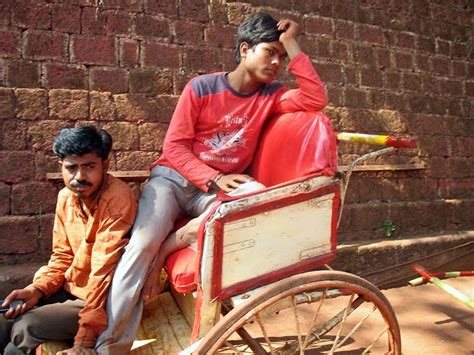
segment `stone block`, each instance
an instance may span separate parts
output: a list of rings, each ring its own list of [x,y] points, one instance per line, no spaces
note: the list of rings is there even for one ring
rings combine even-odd
[[[145,151],[160,152],[161,154],[164,139],[168,125],[161,123],[147,123],[139,126],[139,134],[140,150]]]
[[[40,150],[50,152],[52,151],[52,145],[54,140],[59,133],[61,129],[71,127],[71,123],[57,120],[48,120],[46,121],[40,121],[32,123],[28,126],[27,137],[28,141],[31,145],[31,148],[35,151]]]
[[[35,252],[38,248],[39,225],[36,217],[12,216],[4,216],[0,218],[0,229],[2,232],[0,235],[0,243],[2,247],[0,250],[0,254],[26,254]]]
[[[14,119],[15,117],[15,101],[14,92],[12,89],[6,88],[0,88],[0,120],[9,119]]]
[[[73,120],[79,120],[88,118],[89,114],[88,96],[88,92],[84,90],[75,90],[53,89],[49,91],[49,101],[50,119]]]
[[[80,25],[81,7],[72,5],[54,4],[52,8],[52,30],[68,33],[80,33]]]
[[[49,6],[45,6],[42,2],[38,2],[33,0],[28,0],[24,1],[18,1],[13,5],[12,10],[12,23],[20,28],[47,29],[51,28],[51,10]]]
[[[117,62],[117,51],[115,39],[113,37],[101,36],[95,36],[73,35],[72,38],[72,52],[71,54],[73,62],[85,64],[106,65],[115,65]]]
[[[122,69],[106,67],[97,67],[90,69],[90,88],[94,90],[101,91],[107,91],[113,93],[123,93],[128,91],[128,72]]]
[[[88,71],[84,66],[80,65],[73,65],[57,63],[46,63],[44,66],[45,83],[46,87],[51,88],[83,89],[87,89],[88,85]]]
[[[23,150],[27,149],[27,131],[28,123],[23,121],[15,120],[5,121],[3,125],[3,129],[0,135],[0,145],[3,150],[13,151],[18,150]]]
[[[200,23],[196,22],[192,22],[188,19],[184,20],[180,20],[175,22],[176,43],[181,44],[187,44],[194,45],[198,43],[202,43],[204,39],[204,25]]]
[[[137,67],[139,64],[139,42],[133,39],[119,39],[119,62],[121,66],[126,67]]]
[[[46,213],[54,212],[56,201],[56,196],[57,192],[52,184],[45,182],[33,182],[15,184],[12,186],[11,199],[11,213],[15,215],[39,215]]]
[[[117,117],[119,120],[143,122],[152,122],[157,121],[159,113],[159,108],[156,103],[155,99],[148,97],[145,95],[118,94],[113,96],[115,107],[116,105]]]
[[[15,89],[16,103],[16,116],[18,119],[33,120],[43,120],[48,118],[48,111],[47,94],[46,90],[42,89]]]
[[[166,39],[170,39],[170,31],[169,27],[168,22],[158,17],[152,15],[144,14],[140,14],[135,17],[135,31],[136,35],[144,37],[149,37]]]
[[[136,125],[131,123],[125,122],[113,122],[107,123],[102,127],[105,129],[112,135],[113,139],[113,150],[138,150],[139,144],[138,133],[138,129]]]
[[[89,92],[90,102],[90,118],[94,120],[103,120],[108,121],[116,119],[117,115],[117,111],[113,96],[110,92],[104,92],[93,91]]]
[[[167,45],[163,44],[153,41],[146,41],[142,44],[143,52],[143,62],[146,67],[175,68],[179,68],[180,64],[180,51],[179,47],[171,45]]]
[[[24,36],[25,40],[24,54],[26,58],[37,59],[50,59],[60,61],[64,61],[68,59],[68,35],[60,32],[42,31],[32,31],[28,30]]]
[[[173,81],[172,72],[168,70],[159,70],[147,68],[130,69],[129,90],[131,94],[143,94],[152,95],[169,94],[173,94]]]
[[[10,185],[4,184],[5,183],[0,183],[0,216],[5,215],[10,213],[10,195],[11,189]]]
[[[7,56],[11,58],[15,58],[20,57],[21,53],[20,49],[21,37],[20,33],[18,31],[10,30],[0,30],[0,56]]]
[[[0,151],[0,166],[2,167],[0,170],[0,181],[7,182],[11,182],[15,183],[24,180],[30,180],[34,178],[34,162],[35,157],[33,153],[24,151]]]
[[[21,87],[30,87],[34,88],[41,87],[40,72],[40,66],[39,62],[34,62],[23,60],[12,60],[7,62],[6,75],[6,79],[8,86],[20,88]]]

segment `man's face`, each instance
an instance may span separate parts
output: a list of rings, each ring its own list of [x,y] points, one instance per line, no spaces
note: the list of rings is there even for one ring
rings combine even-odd
[[[250,48],[245,42],[243,47],[241,47],[241,56],[249,73],[257,80],[264,83],[270,83],[273,81],[286,57],[286,52],[282,44],[278,41],[271,42],[262,42]]]
[[[85,203],[93,201],[102,184],[102,182],[107,170],[109,161],[107,160],[103,161],[96,153],[88,153],[81,156],[73,155],[67,155],[63,160],[59,162],[64,182],[67,188],[71,190],[75,195]]]

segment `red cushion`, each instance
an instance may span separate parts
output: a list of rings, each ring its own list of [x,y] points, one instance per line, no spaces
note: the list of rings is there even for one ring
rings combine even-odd
[[[268,187],[308,175],[318,173],[322,175],[333,176],[337,168],[337,154],[336,137],[331,127],[329,118],[323,112],[298,112],[282,114],[270,120],[264,129],[250,172],[255,179]]]
[[[186,247],[188,248],[181,249],[171,254],[166,260],[165,265],[168,275],[171,284],[176,291],[184,293],[191,292],[196,289],[195,278],[195,273],[197,254],[192,248]]]

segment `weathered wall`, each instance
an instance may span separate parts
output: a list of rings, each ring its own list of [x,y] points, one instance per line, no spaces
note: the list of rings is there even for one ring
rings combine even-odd
[[[419,141],[419,149],[376,160],[380,163],[426,162],[427,169],[423,171],[379,173],[357,173],[350,188],[340,235],[341,241],[383,238],[383,221],[392,221],[397,229],[393,236],[412,236],[442,230],[471,229],[474,223],[473,100],[472,2],[468,0],[316,0],[308,1],[286,0],[236,2],[221,0],[47,0],[0,0],[0,266],[45,260],[49,254],[51,231],[57,185],[46,180],[46,172],[57,172],[57,163],[51,153],[51,141],[61,128],[91,122],[110,130],[115,140],[111,170],[141,170],[157,158],[170,117],[184,83],[195,74],[233,68],[233,35],[237,24],[251,11],[262,8],[278,17],[290,17],[302,24],[301,42],[327,85],[331,103],[327,110],[338,130],[379,133],[390,132],[415,136]],[[341,163],[346,164],[361,148],[340,144]]]

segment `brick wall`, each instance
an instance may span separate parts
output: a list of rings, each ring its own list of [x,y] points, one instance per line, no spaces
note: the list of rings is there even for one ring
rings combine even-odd
[[[269,11],[277,17],[288,16],[302,24],[301,42],[327,85],[331,97],[327,113],[333,118],[336,129],[373,133],[393,132],[417,137],[419,148],[372,161],[376,164],[427,163],[427,169],[421,171],[357,173],[353,178],[340,231],[340,241],[377,239],[383,237],[383,221],[392,221],[397,229],[392,237],[411,236],[443,230],[471,229],[474,223],[473,99],[472,2],[468,0],[354,0],[344,1],[322,0],[305,1],[289,0],[260,1],[190,0],[1,0],[0,6],[0,265],[42,261],[48,257],[57,184],[46,180],[46,172],[57,172],[57,163],[51,152],[51,142],[61,128],[92,122],[109,130],[115,139],[111,170],[143,170],[158,156],[170,117],[184,84],[194,75],[212,71],[233,69],[233,35],[237,24],[249,13],[257,9]],[[341,163],[345,164],[366,148],[340,144]]]

